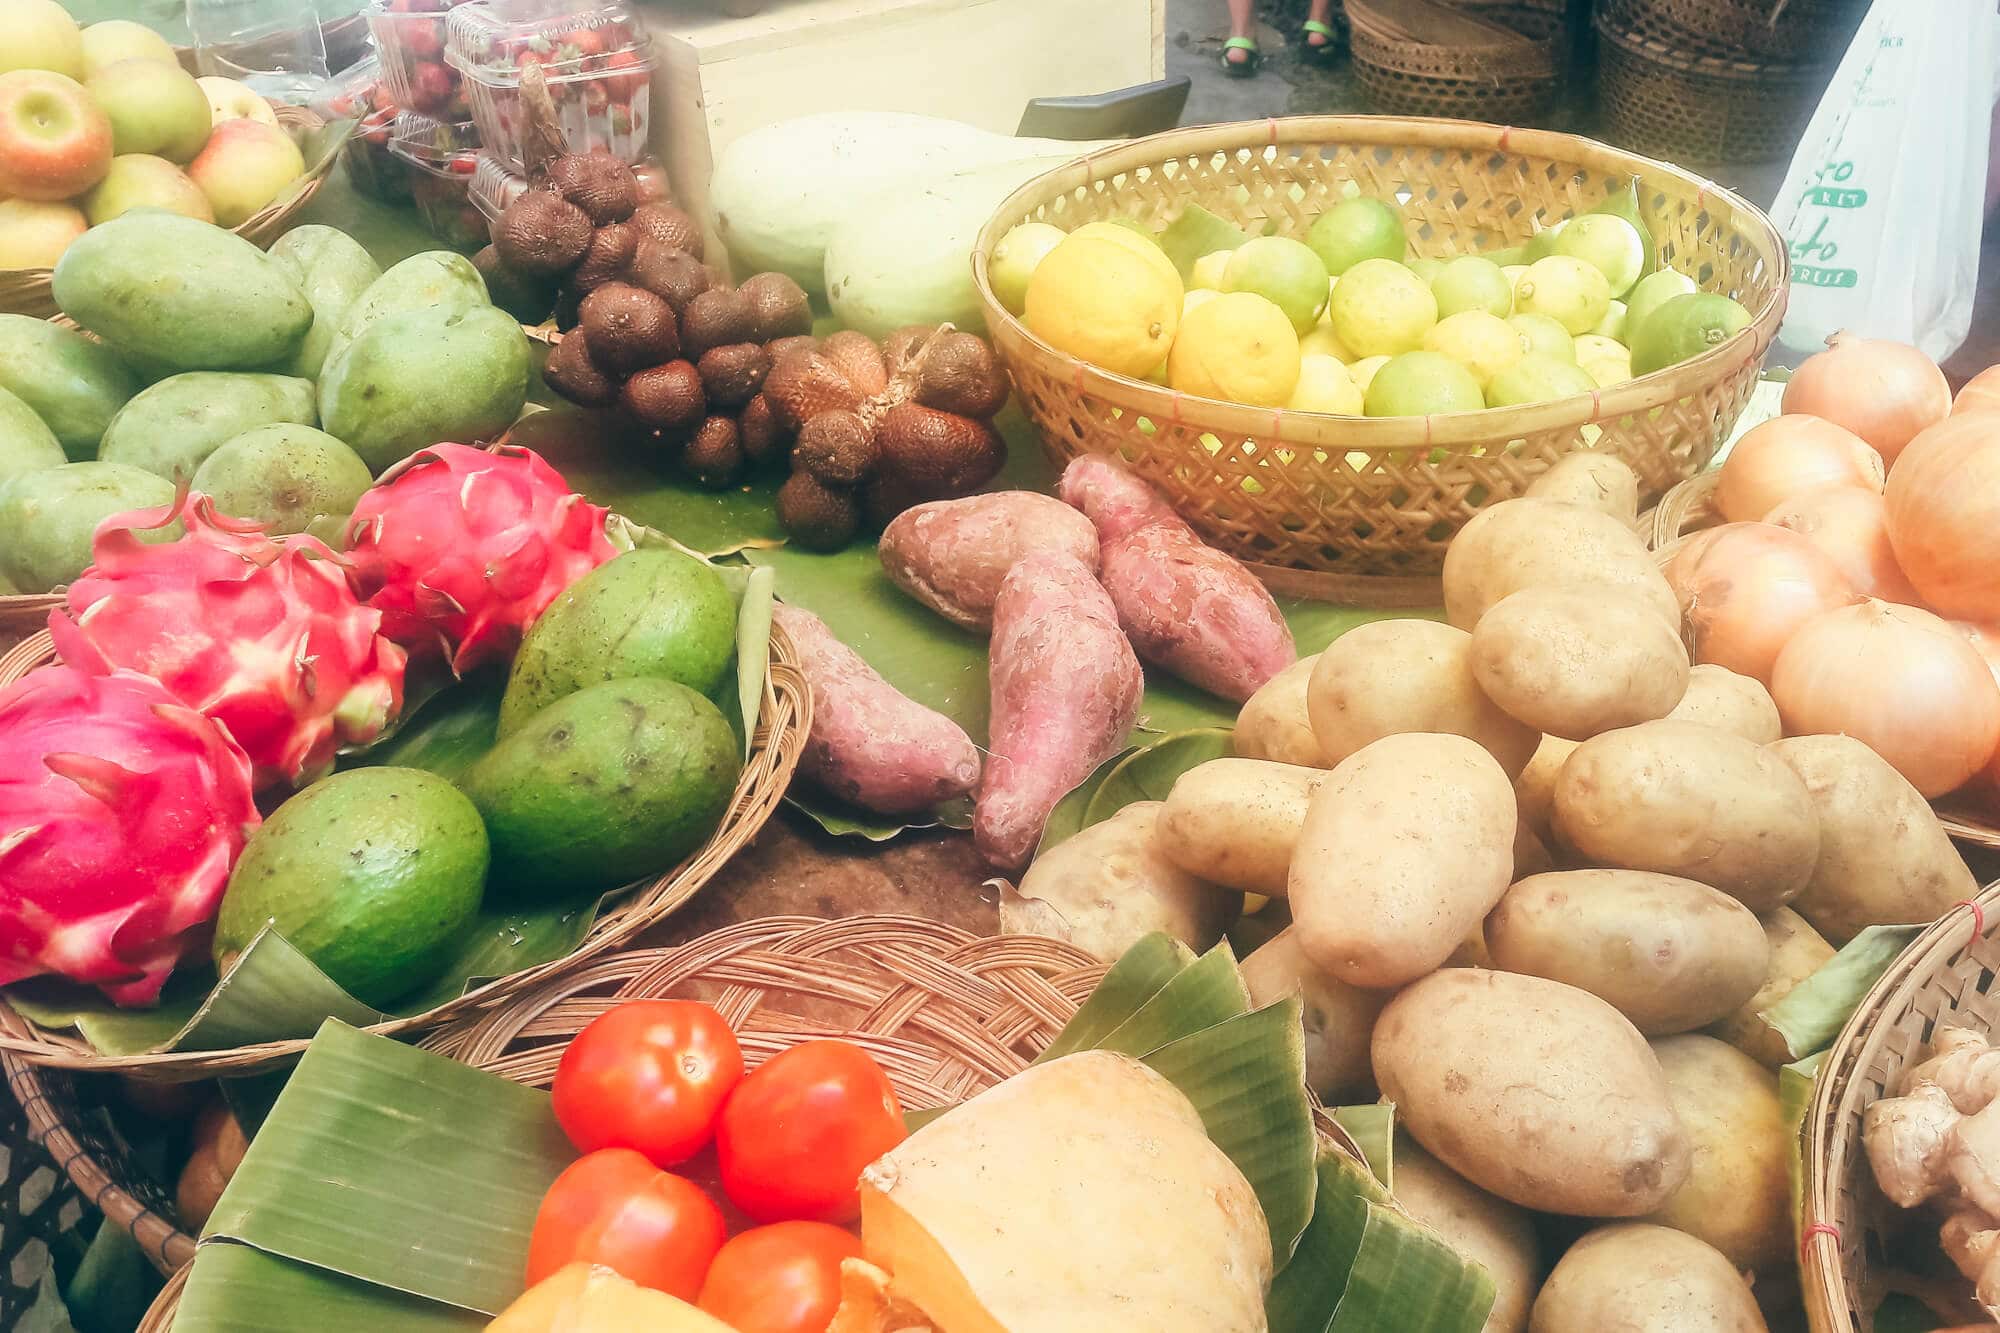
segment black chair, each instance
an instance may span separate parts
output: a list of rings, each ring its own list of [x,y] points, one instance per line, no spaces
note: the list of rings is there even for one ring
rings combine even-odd
[[[1067,140],[1089,140],[1144,136],[1176,127],[1189,97],[1192,81],[1186,76],[1177,76],[1096,95],[1031,99],[1016,130],[1017,136]]]

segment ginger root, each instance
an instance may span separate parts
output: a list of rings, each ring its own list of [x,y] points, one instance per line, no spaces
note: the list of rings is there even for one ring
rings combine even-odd
[[[1945,1253],[1964,1276],[1975,1284],[1975,1299],[1989,1315],[2000,1318],[2000,1232],[1989,1217],[1975,1210],[1963,1209],[1951,1213],[1940,1229],[1940,1239]]]
[[[1951,1131],[1961,1118],[1946,1092],[1935,1083],[1918,1083],[1906,1096],[1873,1102],[1864,1112],[1864,1144],[1877,1181],[1885,1196],[1901,1208],[1914,1207],[1937,1194],[1950,1181]]]
[[[1929,1082],[1943,1089],[1961,1114],[1972,1115],[1984,1109],[2000,1095],[2000,1052],[1967,1028],[1941,1029],[1934,1037],[1931,1057],[1904,1074],[1903,1089],[1907,1095],[1918,1083]]]

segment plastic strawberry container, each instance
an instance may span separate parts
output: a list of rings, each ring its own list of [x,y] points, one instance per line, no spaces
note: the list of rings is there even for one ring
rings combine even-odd
[[[496,221],[509,203],[529,190],[531,184],[526,177],[512,171],[489,151],[480,151],[470,188],[472,202],[490,224]]]
[[[367,10],[367,19],[390,95],[399,106],[451,123],[471,118],[461,74],[444,59],[449,0],[385,0]]]
[[[463,76],[473,119],[479,124],[487,148],[512,171],[525,174],[529,167],[522,139],[525,114],[520,85],[524,69],[539,64],[570,151],[605,150],[632,164],[646,152],[649,125],[651,73],[656,66],[643,23],[626,4],[616,3],[593,9],[522,18],[479,0],[450,11],[445,59]]]
[[[471,188],[479,159],[477,129],[469,122],[451,124],[407,110],[398,117],[391,136],[390,151],[408,167],[412,201],[428,231],[452,248],[469,251],[483,247],[490,239],[487,220],[472,201]]]
[[[358,122],[355,130],[342,147],[342,155],[351,183],[357,191],[385,201],[402,202],[410,200],[408,165],[390,151],[390,138],[398,110],[382,79],[379,60],[371,55],[335,75],[309,104],[310,109],[327,121],[351,119]]]

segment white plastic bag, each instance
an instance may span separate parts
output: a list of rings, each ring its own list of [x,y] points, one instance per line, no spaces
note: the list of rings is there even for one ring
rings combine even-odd
[[[1979,258],[1990,124],[2000,26],[1994,0],[1875,0],[1808,127],[1773,208],[1773,220],[1789,243],[1792,265],[1790,299],[1779,340],[1800,356],[1822,349],[1827,335],[1846,328],[1867,337],[1906,341],[1940,361],[1962,344],[1970,327]]]

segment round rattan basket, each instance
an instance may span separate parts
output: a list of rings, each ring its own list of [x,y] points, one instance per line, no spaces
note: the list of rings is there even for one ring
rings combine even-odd
[[[1387,114],[1530,122],[1545,115],[1557,95],[1560,75],[1567,63],[1569,39],[1563,16],[1530,5],[1486,6],[1470,12],[1519,33],[1527,41],[1507,44],[1440,45],[1409,40],[1399,34],[1372,0],[1345,0],[1354,71],[1375,109]]]
[[[1441,564],[1450,538],[1481,506],[1516,496],[1563,454],[1593,445],[1632,464],[1649,499],[1702,470],[1742,411],[1784,310],[1789,267],[1784,241],[1764,215],[1739,197],[1683,170],[1572,135],[1464,122],[1374,117],[1303,117],[1178,130],[1094,153],[1032,180],[1002,203],[979,236],[973,260],[990,336],[1010,367],[1018,398],[1057,464],[1087,453],[1114,454],[1163,494],[1207,541],[1247,563],[1277,591],[1358,605],[1437,605]],[[988,255],[1009,228],[1031,219],[1068,227],[1125,215],[1160,227],[1190,199],[1238,224],[1301,235],[1350,181],[1372,197],[1400,199],[1415,252],[1435,256],[1522,244],[1537,228],[1590,208],[1639,177],[1642,211],[1665,263],[1742,302],[1754,315],[1746,331],[1690,361],[1600,391],[1547,403],[1430,417],[1356,418],[1223,404],[1094,368],[1043,343],[998,302],[987,276]]]
[[[329,150],[307,165],[307,170],[296,187],[234,228],[235,233],[265,247],[283,233],[320,188],[341,153]],[[0,312],[23,314],[43,318],[59,313],[52,292],[52,268],[24,269],[0,269]],[[280,124],[296,137],[314,132],[325,124],[321,117],[303,107],[281,105],[274,108]]]
[[[1658,38],[1674,49],[1784,64],[1818,64],[1839,60],[1868,6],[1855,0],[1598,0],[1598,8],[1628,33]]]
[[[774,626],[771,641],[771,662],[750,754],[721,825],[707,843],[677,867],[637,886],[600,916],[579,946],[566,957],[494,979],[428,1012],[376,1025],[369,1030],[388,1035],[412,1035],[490,1008],[542,982],[567,975],[623,945],[678,910],[760,831],[780,802],[796,767],[810,727],[810,696],[790,641]],[[274,1041],[221,1050],[108,1056],[95,1051],[78,1034],[42,1029],[12,1008],[0,992],[0,1049],[32,1063],[68,1069],[126,1073],[169,1080],[254,1074],[289,1064],[309,1043],[304,1039]],[[44,630],[0,656],[0,687],[54,659],[53,644]]]

